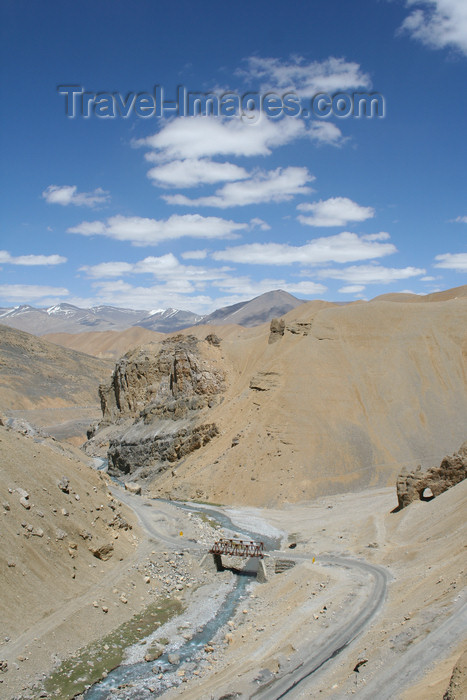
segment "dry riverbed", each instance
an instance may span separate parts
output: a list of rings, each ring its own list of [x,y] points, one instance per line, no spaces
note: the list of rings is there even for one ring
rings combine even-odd
[[[274,558],[266,558],[269,581],[264,584],[249,582],[246,589],[247,596],[195,662],[177,659],[177,650],[202,626],[233,585],[234,575],[228,571],[218,574],[200,568],[201,551],[195,549],[200,543],[205,551],[219,534],[208,515],[190,514],[169,504],[132,497],[146,535],[138,539],[132,561],[96,595],[90,594],[70,620],[66,619],[68,642],[60,645],[60,661],[75,654],[64,666],[57,660],[57,671],[62,670],[62,680],[73,669],[73,658],[105,674],[105,651],[112,660],[131,662],[146,659],[154,673],[154,683],[135,693],[135,686],[122,687],[114,697],[148,698],[160,688],[169,672],[157,666],[158,653],[173,653],[170,674],[178,685],[163,694],[168,699],[183,697],[189,700],[209,700],[226,696],[249,698],[263,685],[292,672],[305,662],[313,649],[328,640],[351,616],[353,611],[365,605],[370,582],[344,567],[326,565],[325,553],[363,560],[386,567],[391,576],[386,602],[365,630],[339,655],[290,693],[290,698],[369,696],[389,667],[394,679],[411,649],[427,640],[441,622],[448,623],[456,607],[460,607],[465,580],[465,525],[460,517],[467,494],[465,482],[429,503],[416,503],[400,513],[390,513],[396,504],[395,489],[382,489],[325,498],[313,502],[274,509],[234,508],[225,509],[237,526],[267,533],[283,531],[282,550],[275,558],[294,560],[294,567],[276,575]],[[391,696],[397,699],[414,687],[424,700],[439,699],[439,686],[447,687],[452,667],[444,661],[463,647],[458,635],[454,640],[447,627],[442,646],[427,655],[420,667],[413,663]],[[8,674],[3,674],[3,688],[10,688],[8,697],[38,697],[38,686],[31,688],[31,677],[40,682],[41,660],[55,649],[56,629],[36,640],[31,639],[24,651],[25,661],[13,661]],[[78,652],[74,632],[86,625],[91,629],[83,652]],[[115,634],[116,627],[129,619],[128,608],[141,617]],[[438,680],[436,693],[424,680],[429,673]],[[48,685],[49,696],[60,687]],[[16,682],[5,685],[7,675]]]

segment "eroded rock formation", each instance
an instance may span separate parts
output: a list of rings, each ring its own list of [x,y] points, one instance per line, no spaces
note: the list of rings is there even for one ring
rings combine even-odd
[[[397,482],[398,509],[404,508],[416,500],[427,500],[425,490],[430,489],[433,497],[437,496],[458,483],[467,477],[467,440],[453,456],[446,456],[438,467],[433,467],[423,472],[420,465],[410,473],[404,468],[398,477]]]
[[[268,343],[271,344],[275,342],[281,338],[284,334],[285,330],[285,321],[280,318],[272,318],[270,325],[270,333]]]
[[[218,432],[217,425],[207,417],[208,409],[215,406],[225,387],[224,373],[216,365],[219,344],[208,337],[204,343],[193,336],[176,335],[168,338],[159,345],[138,348],[128,353],[118,361],[108,386],[101,385],[99,389],[103,418],[95,434],[110,426],[121,425],[121,430],[110,437],[108,455],[110,473],[117,476],[138,474],[141,478],[150,477],[176,463],[181,458],[207,444]]]

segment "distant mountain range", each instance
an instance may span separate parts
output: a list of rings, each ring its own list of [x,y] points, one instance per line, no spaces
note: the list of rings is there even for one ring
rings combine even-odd
[[[222,308],[206,316],[198,315],[189,311],[176,309],[134,310],[108,306],[99,306],[85,309],[66,303],[62,303],[46,308],[38,308],[28,305],[0,309],[0,323],[39,336],[51,333],[79,333],[89,331],[123,331],[136,325],[151,330],[166,333],[171,333],[192,326],[202,324],[236,324],[244,326],[254,326],[268,321],[275,316],[280,316],[305,302],[281,290],[276,290],[261,295],[251,300]]]

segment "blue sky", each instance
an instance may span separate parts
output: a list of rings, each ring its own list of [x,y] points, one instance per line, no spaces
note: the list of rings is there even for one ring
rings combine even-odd
[[[281,2],[273,0],[231,4],[210,1],[98,0],[29,2],[4,0],[1,7],[2,187],[0,305],[72,303],[83,307],[104,304],[143,309],[175,307],[203,313],[280,287],[299,297],[347,301],[400,291],[425,293],[465,284],[467,269],[466,124],[467,102],[467,3],[463,0],[325,0]],[[153,94],[156,84],[163,88],[166,100],[174,99],[179,85],[188,91],[241,97],[247,92],[256,94],[245,115],[182,116],[164,109],[161,116],[132,108],[127,118],[105,112],[105,95],[114,94],[129,105],[137,93]],[[344,94],[344,108],[356,93],[376,93],[384,100],[384,116],[298,115],[284,111],[268,116],[258,102],[267,94],[288,95],[310,113],[314,96]],[[67,117],[63,87],[77,85],[90,94],[89,118],[78,113]]]

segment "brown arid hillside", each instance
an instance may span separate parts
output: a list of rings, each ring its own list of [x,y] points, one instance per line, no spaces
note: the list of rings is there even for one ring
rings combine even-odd
[[[108,358],[117,359],[131,349],[145,343],[156,342],[165,336],[164,334],[153,331],[138,326],[134,326],[123,331],[96,331],[77,333],[53,333],[44,335],[43,338],[52,343],[100,358]]]
[[[13,697],[14,693],[8,693],[9,683],[16,685],[19,673],[30,678],[36,673],[49,669],[54,657],[58,657],[92,637],[102,634],[134,611],[141,604],[139,598],[119,607],[114,606],[111,590],[127,570],[134,554],[139,530],[133,513],[110,495],[107,478],[90,468],[87,460],[77,451],[50,440],[41,442],[0,426],[0,510],[2,537],[0,552],[0,627],[2,631],[0,658],[9,660],[8,673],[2,675],[1,697]],[[111,549],[99,559],[93,552],[104,546]],[[112,609],[107,615],[102,609],[106,602]],[[97,609],[91,604],[94,599],[99,602]]]
[[[312,302],[299,306],[284,317],[284,331],[271,334],[267,325],[235,332],[207,327],[222,337],[220,346],[209,350],[212,364],[225,372],[225,390],[211,408],[203,408],[198,421],[206,425],[214,422],[218,433],[205,445],[180,459],[149,465],[143,476],[157,474],[148,488],[155,494],[228,503],[263,505],[304,500],[331,493],[393,484],[401,465],[413,469],[419,462],[425,467],[436,465],[444,455],[453,451],[464,441],[467,412],[467,297],[421,304],[376,301],[339,306]],[[162,429],[149,415],[128,433],[127,447],[141,431],[146,441]],[[202,339],[207,329],[195,328],[191,333]],[[145,356],[158,354],[158,343]]]
[[[0,399],[3,409],[25,409],[61,407],[94,404],[98,402],[97,386],[110,374],[112,365],[109,361],[98,360],[83,353],[65,349],[21,331],[0,325]]]
[[[112,361],[97,359],[83,353],[57,346],[33,335],[5,326],[0,326],[0,410],[10,420],[21,421],[24,429],[29,430],[28,423],[56,437],[80,445],[85,441],[87,428],[98,416],[100,412],[98,385],[111,375]]]
[[[461,286],[425,295],[420,295],[408,293],[388,293],[374,298],[373,301],[393,301],[398,302],[421,303],[437,301],[445,301],[450,299],[463,298],[467,297],[467,285]]]

